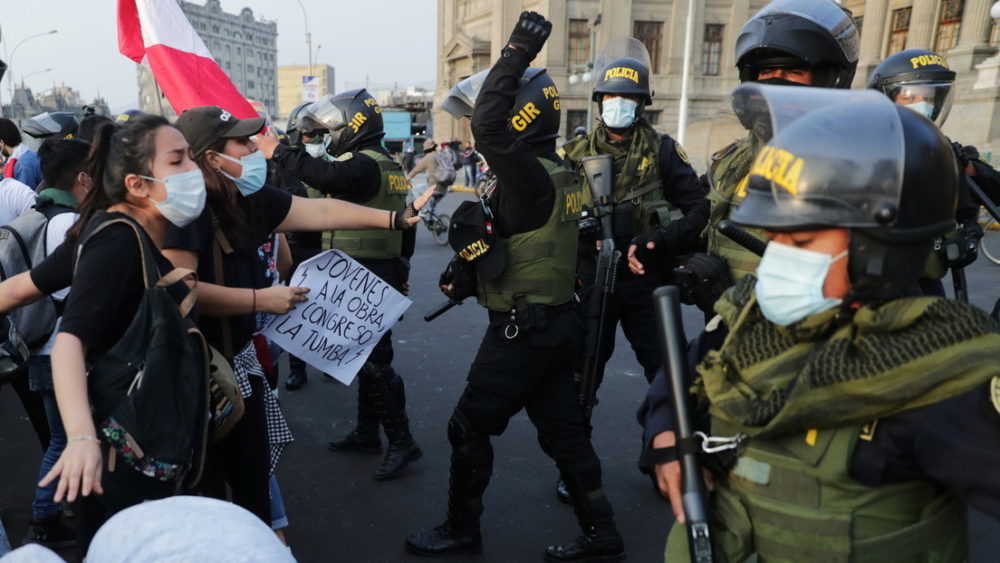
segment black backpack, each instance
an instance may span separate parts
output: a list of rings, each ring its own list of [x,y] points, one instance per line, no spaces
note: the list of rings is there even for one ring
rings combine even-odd
[[[8,224],[0,227],[0,282],[29,270],[47,257],[46,249],[47,229],[51,218],[61,213],[74,212],[71,208],[58,205],[46,205],[39,208],[34,208],[27,211]],[[10,311],[10,317],[30,350],[36,350],[47,342],[56,325],[57,320],[61,312],[61,305],[51,298],[44,298],[32,304]]]
[[[104,441],[111,446],[107,461],[107,471],[114,472],[118,457],[132,468],[151,478],[167,482],[182,482],[189,489],[200,480],[209,431],[209,347],[193,321],[187,317],[196,299],[196,286],[178,306],[166,289],[194,273],[190,270],[178,268],[161,277],[154,258],[156,251],[139,226],[131,220],[120,218],[103,222],[90,229],[78,248],[82,249],[89,237],[110,225],[123,222],[134,230],[140,245],[145,290],[142,300],[128,329],[115,345],[94,362],[88,374],[88,388],[96,422]]]

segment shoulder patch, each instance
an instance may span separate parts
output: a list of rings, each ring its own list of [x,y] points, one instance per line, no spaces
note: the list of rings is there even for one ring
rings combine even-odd
[[[334,159],[335,161],[342,162],[350,160],[354,157],[354,153],[352,152],[348,152],[339,156]]]
[[[686,152],[680,144],[675,142],[674,145],[675,150],[679,158],[685,163],[691,165],[690,160]]]
[[[995,410],[1000,414],[1000,376],[996,376],[991,379],[990,385],[990,396],[992,404]]]

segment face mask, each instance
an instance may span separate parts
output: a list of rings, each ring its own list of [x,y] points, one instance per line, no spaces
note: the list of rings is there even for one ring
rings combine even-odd
[[[928,119],[933,120],[932,116],[934,112],[934,105],[928,102],[923,101],[907,105],[905,107],[910,110],[922,115]]]
[[[765,79],[761,80],[757,80],[756,82],[762,84],[784,86],[800,86],[798,87],[809,86],[799,82],[791,81],[786,79],[775,77]]]
[[[312,142],[305,144],[306,153],[315,158],[321,158],[325,153],[325,148],[322,142]]]
[[[169,176],[162,180],[144,175],[139,177],[152,181],[158,181],[164,184],[167,196],[163,202],[156,202],[156,207],[167,220],[178,227],[183,227],[189,224],[202,213],[206,199],[206,192],[204,178],[201,171],[198,169]]]
[[[604,123],[607,127],[614,129],[624,129],[629,127],[636,121],[636,110],[638,106],[638,102],[621,97],[616,97],[602,101],[602,112],[601,116]]]
[[[768,246],[756,272],[758,279],[755,288],[758,304],[765,318],[780,326],[786,326],[803,319],[808,316],[826,310],[839,304],[841,299],[824,297],[823,286],[832,263],[843,258],[848,254],[846,250],[835,257],[822,253],[771,242]]]
[[[259,151],[257,151],[237,159],[221,153],[215,153],[219,156],[227,160],[238,163],[242,166],[242,171],[241,176],[237,178],[230,175],[220,169],[222,175],[234,181],[241,194],[248,197],[262,188],[265,182],[267,171],[267,166],[265,156]]]

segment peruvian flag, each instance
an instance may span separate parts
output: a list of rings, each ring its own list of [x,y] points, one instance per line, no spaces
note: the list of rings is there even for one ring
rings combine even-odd
[[[157,83],[177,114],[197,106],[217,105],[240,119],[259,117],[256,112],[223,72],[187,19],[176,0],[118,0],[118,32],[120,52],[128,58],[147,65],[152,72]]]

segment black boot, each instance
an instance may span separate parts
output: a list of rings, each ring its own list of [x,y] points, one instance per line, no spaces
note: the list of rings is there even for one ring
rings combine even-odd
[[[308,380],[306,372],[306,367],[305,362],[293,355],[290,355],[289,362],[290,372],[286,380],[285,387],[289,390],[297,390],[306,384]]]
[[[369,372],[363,367],[358,376],[359,383],[357,413],[357,427],[340,440],[329,442],[329,448],[334,451],[345,451],[372,454],[381,454],[382,450],[380,438],[378,410],[375,405],[375,383]]]
[[[374,380],[374,388],[375,400],[373,401],[389,443],[382,465],[375,471],[374,478],[381,481],[391,479],[399,475],[409,464],[422,458],[422,452],[410,433],[405,407],[405,393],[402,379],[389,365],[376,365],[379,373]]]
[[[567,466],[560,467],[573,500],[574,508],[583,534],[570,544],[549,546],[545,553],[546,560],[552,562],[617,562],[625,559],[624,544],[614,522],[613,510],[600,485],[600,466],[596,465],[582,470],[578,468],[567,470]]]
[[[449,439],[453,448],[452,453],[449,484],[448,512],[446,522],[436,527],[422,531],[407,538],[404,545],[408,551],[422,555],[444,555],[464,553],[479,553],[483,550],[480,529],[480,519],[483,509],[482,496],[491,478],[493,455],[488,437],[469,430],[454,417],[449,423]]]

